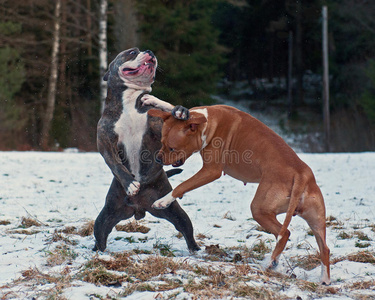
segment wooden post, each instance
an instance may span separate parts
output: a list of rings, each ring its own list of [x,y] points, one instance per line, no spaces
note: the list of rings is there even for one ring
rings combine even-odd
[[[288,50],[288,118],[292,115],[293,105],[293,94],[292,96],[293,88],[293,76],[292,72],[293,64],[293,32],[289,30]]]
[[[322,17],[323,21],[322,26],[322,32],[323,40],[322,44],[323,60],[323,118],[324,122],[325,144],[325,151],[329,152],[331,150],[330,139],[330,123],[329,100],[329,75],[328,52],[328,19],[327,6],[323,6],[322,11]]]

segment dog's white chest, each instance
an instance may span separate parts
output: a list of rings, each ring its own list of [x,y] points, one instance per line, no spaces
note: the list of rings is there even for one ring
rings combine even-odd
[[[135,107],[136,98],[143,92],[136,90],[126,90],[123,94],[123,110],[119,119],[115,125],[114,130],[118,136],[118,143],[123,144],[126,152],[126,158],[129,163],[131,173],[135,175],[135,180],[140,180],[140,155],[143,137],[147,127],[147,114],[142,114],[138,113]]]

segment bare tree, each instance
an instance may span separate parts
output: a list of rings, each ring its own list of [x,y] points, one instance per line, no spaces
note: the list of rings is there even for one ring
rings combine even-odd
[[[107,87],[107,82],[103,81],[102,79],[106,71],[107,65],[107,16],[108,0],[100,0],[100,6],[99,29],[99,50],[100,72],[101,81],[100,85],[101,107],[101,112],[103,112],[106,97]]]
[[[60,30],[61,22],[60,18],[61,10],[61,0],[56,0],[54,19],[53,43],[51,59],[51,71],[50,75],[48,91],[47,100],[47,105],[46,110],[44,114],[42,132],[40,145],[44,151],[48,149],[51,125],[54,113],[55,108],[56,94],[56,89],[58,74],[58,58],[60,43]]]

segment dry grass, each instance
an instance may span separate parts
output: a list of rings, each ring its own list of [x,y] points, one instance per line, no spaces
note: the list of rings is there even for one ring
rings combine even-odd
[[[291,262],[296,266],[303,268],[305,270],[311,270],[317,267],[321,264],[320,254],[318,253],[314,254],[311,254],[303,256],[295,256],[290,258]]]
[[[337,236],[337,238],[342,240],[349,239],[353,237],[353,234],[352,233],[348,233],[344,231],[341,231]]]
[[[121,290],[119,297],[124,297],[138,291],[150,291],[157,292],[172,291],[168,299],[174,299],[183,291],[189,293],[192,299],[219,299],[227,297],[241,297],[247,299],[289,299],[283,293],[294,285],[315,299],[331,295],[344,295],[349,291],[374,289],[374,281],[359,282],[346,286],[344,292],[336,287],[324,287],[319,284],[296,279],[291,276],[268,270],[264,271],[257,265],[257,260],[263,260],[266,253],[271,251],[268,241],[259,239],[250,247],[222,248],[218,245],[211,245],[206,247],[207,256],[201,261],[191,263],[190,259],[182,260],[157,254],[165,251],[166,255],[173,254],[172,248],[168,245],[156,243],[152,251],[137,250],[118,253],[107,253],[105,260],[97,254],[83,265],[78,266],[75,260],[77,256],[72,246],[75,242],[71,240],[73,234],[77,234],[81,231],[90,232],[94,222],[88,222],[80,230],[71,226],[55,232],[47,239],[48,243],[58,243],[46,255],[47,266],[62,266],[60,274],[44,273],[35,268],[29,269],[23,272],[23,277],[18,281],[33,288],[36,296],[48,299],[63,299],[62,294],[65,289],[80,280],[100,286],[105,286]],[[320,259],[318,254],[291,257],[292,265],[296,265],[307,270],[311,270],[320,264]],[[375,256],[373,251],[362,251],[339,259],[359,262],[375,264]],[[142,232],[137,223],[128,223],[127,232]],[[11,295],[5,296],[0,294],[0,299],[10,299]],[[372,299],[365,296],[359,295],[358,299]],[[38,287],[48,285],[52,285],[37,291]],[[206,235],[200,235],[200,239],[207,239]],[[214,259],[221,262],[207,262]],[[11,293],[14,288],[6,290]],[[138,256],[137,253],[148,254]],[[333,263],[341,261],[337,258]],[[248,262],[254,263],[249,266]]]
[[[222,218],[225,219],[233,221],[237,220],[235,219],[237,218],[233,217],[230,211],[227,211],[223,216]]]
[[[150,230],[151,229],[143,225],[139,224],[139,222],[135,221],[131,222],[130,222],[124,225],[116,225],[115,227],[117,231],[124,231],[129,233],[138,232],[145,234],[149,232]]]
[[[263,260],[266,254],[271,252],[272,250],[270,246],[268,246],[267,241],[259,239],[250,248],[246,246],[234,247],[229,248],[228,250],[236,252],[233,257],[233,261],[235,262],[239,261],[243,261],[247,262],[255,260]]]
[[[326,219],[326,226],[328,227],[332,227],[334,229],[343,229],[343,223],[333,216],[328,216]]]
[[[21,222],[21,227],[24,228],[28,228],[33,226],[37,226],[38,227],[43,225],[35,219],[34,219],[27,217],[22,217]]]
[[[368,281],[362,281],[356,282],[352,284],[349,286],[347,287],[351,290],[360,290],[369,289],[374,290],[375,288],[375,280],[372,280]]]
[[[101,259],[96,256],[90,261],[86,265],[86,269],[104,268],[108,270],[114,271],[125,272],[129,276],[143,282],[149,280],[153,277],[169,273],[174,273],[177,268],[178,264],[173,261],[173,260],[166,257],[158,256],[151,256],[142,261],[137,262],[130,258],[131,252],[126,252],[114,255],[112,260],[105,260]]]
[[[74,259],[78,256],[71,248],[66,245],[62,245],[62,246],[59,245],[52,251],[47,252],[48,256],[47,257],[47,265],[49,266],[53,266],[60,265],[64,263],[71,264]]]
[[[61,230],[62,233],[69,234],[75,234],[77,231],[76,227],[72,226],[66,226],[65,228]]]
[[[40,299],[38,298],[48,299],[65,300],[66,298],[62,296],[63,291],[67,288],[71,286],[72,277],[71,276],[69,267],[64,268],[62,272],[58,274],[54,275],[47,274],[42,272],[35,267],[26,270],[22,272],[22,277],[16,280],[15,283],[23,283],[27,285],[33,286],[35,288],[34,295],[33,299]],[[47,284],[51,284],[51,287],[42,289],[42,290],[37,288]],[[7,299],[6,297],[1,299]]]
[[[35,268],[24,271],[22,280],[35,286],[49,284],[53,286],[49,291],[53,299],[61,299],[62,291],[76,281],[80,280],[100,286],[104,286],[121,288],[120,297],[124,297],[138,291],[148,291],[159,292],[176,290],[176,293],[170,294],[169,299],[174,299],[182,290],[190,294],[192,299],[219,299],[227,297],[241,297],[247,299],[281,300],[289,298],[282,293],[293,286],[297,286],[303,291],[307,291],[313,299],[331,295],[341,295],[340,289],[336,287],[324,287],[319,284],[291,278],[287,275],[272,271],[263,271],[259,268],[243,263],[222,262],[218,263],[190,263],[186,260],[181,260],[157,255],[137,256],[133,250],[125,252],[109,254],[111,259],[103,259],[97,254],[78,270],[73,271],[67,266],[59,276],[44,274]],[[59,246],[47,257],[47,261],[51,266],[62,263],[69,263],[69,259],[73,259],[68,245]],[[344,290],[358,290],[373,289],[375,285],[374,281],[353,283]],[[296,257],[295,261],[302,262],[305,268],[319,261],[317,255],[308,255],[304,257]],[[239,252],[243,255],[256,249],[263,251],[268,248],[260,241],[251,248],[241,248]],[[363,252],[357,254],[355,259],[353,254],[348,258],[359,261],[358,257],[373,256],[373,253]],[[221,248],[213,244],[212,250],[215,254]],[[42,294],[37,295],[47,295],[44,289]],[[67,258],[58,260],[59,256]],[[357,299],[367,299],[361,297]]]
[[[200,233],[196,235],[196,239],[200,240],[209,239],[210,237],[204,234]]]
[[[77,233],[81,236],[83,237],[90,236],[93,234],[94,230],[94,223],[96,223],[92,220],[88,221],[87,221]]]
[[[331,262],[333,264],[335,264],[339,262],[344,261],[346,260],[355,262],[368,263],[375,264],[375,253],[372,251],[361,251],[359,252],[350,254],[346,256],[334,258]]]
[[[75,241],[70,240],[69,238],[64,236],[60,231],[56,230],[55,230],[53,234],[47,239],[47,243],[51,244],[52,243],[61,242],[59,241],[66,243],[64,244],[73,245],[77,245],[77,242]]]
[[[227,257],[228,255],[224,250],[220,248],[218,244],[216,245],[210,245],[205,247],[205,252],[209,254],[209,255],[216,256],[221,258],[223,257]]]
[[[267,300],[271,300],[275,299],[276,300],[289,299],[288,297],[284,296],[282,296],[278,293],[266,288],[261,287],[257,287],[246,285],[239,285],[234,292],[235,297],[244,297],[247,299],[256,299]]]
[[[40,232],[39,230],[22,229],[15,229],[17,230],[12,230],[6,231],[12,234],[19,234],[28,235],[32,235],[36,234]]]
[[[360,231],[355,231],[354,234],[359,240],[364,241],[371,241],[371,240],[367,235]]]
[[[116,286],[121,286],[121,283],[127,280],[128,276],[126,275],[120,275],[113,273],[110,272],[103,266],[100,265],[96,267],[91,267],[86,269],[82,272],[80,274],[80,279],[86,282],[96,284],[94,285]]]
[[[90,220],[83,224],[80,229],[78,229],[74,226],[67,226],[63,228],[64,229],[58,231],[59,233],[70,234],[75,234],[79,235],[83,237],[90,236],[93,234],[94,230],[94,223],[96,223],[92,220]]]
[[[0,220],[0,225],[7,225],[11,224],[11,222],[6,220]]]
[[[360,252],[348,255],[347,258],[350,261],[356,262],[367,263],[375,264],[375,253],[371,251],[360,251]]]
[[[244,280],[248,274],[257,274],[258,271],[245,264],[239,265],[232,265],[233,267],[225,270],[218,265],[217,267],[210,266],[206,267],[199,265],[191,265],[184,261],[177,261],[171,258],[159,256],[151,256],[143,260],[139,260],[134,257],[132,252],[125,252],[121,254],[113,254],[111,260],[104,260],[96,256],[82,269],[79,276],[85,281],[100,285],[111,285],[120,284],[126,280],[128,283],[121,294],[123,296],[129,295],[136,291],[166,291],[181,288],[186,292],[192,294],[193,299],[214,299],[232,295],[244,297],[251,299],[287,299],[284,297],[280,296],[279,292],[259,287],[249,287],[244,284]],[[185,272],[184,278],[190,278],[186,284],[180,280],[169,276],[175,276],[181,272]],[[260,280],[262,280],[259,275],[255,275]],[[123,271],[123,275],[118,274]]]
[[[302,280],[298,280],[296,283],[301,290],[308,291],[315,294],[319,298],[323,296],[335,295],[338,294],[340,289],[335,287],[326,286],[320,285],[320,284]]]

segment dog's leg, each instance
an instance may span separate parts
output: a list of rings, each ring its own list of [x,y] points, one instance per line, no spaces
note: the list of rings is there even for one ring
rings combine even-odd
[[[143,106],[147,105],[154,106],[154,107],[164,111],[170,112],[173,110],[174,106],[171,104],[165,101],[161,100],[154,96],[149,94],[144,94],[141,99],[142,103]]]
[[[167,208],[162,210],[154,209],[150,209],[149,212],[156,217],[165,219],[172,223],[178,231],[182,233],[184,237],[187,244],[189,250],[192,252],[200,250],[200,248],[197,244],[194,238],[192,222],[184,210],[182,209],[177,201],[175,201]]]
[[[285,212],[288,206],[287,193],[282,192],[284,189],[267,182],[261,182],[259,185],[254,198],[251,204],[251,211],[254,219],[267,231],[273,234],[277,240],[276,246],[271,256],[271,261],[270,268],[275,268],[278,262],[278,258],[285,246],[290,234],[289,229],[281,236],[279,235],[282,225],[277,219],[276,216],[280,213]]]
[[[125,197],[126,199],[126,194],[122,186],[115,177],[112,182],[111,186],[108,192],[105,205],[95,221],[94,229],[94,233],[96,240],[95,244],[94,251],[98,250],[103,251],[105,250],[108,236],[112,230],[115,225],[122,220],[130,218],[134,213],[134,208],[127,206],[124,202]]]
[[[303,213],[299,215],[308,223],[316,239],[317,243],[319,247],[320,255],[322,263],[321,282],[322,284],[329,285],[331,281],[330,280],[330,261],[329,254],[330,256],[330,251],[326,243],[326,228],[325,209],[323,197],[318,187],[316,185],[317,191],[313,194],[309,194],[305,199],[303,207]]]
[[[117,145],[117,138],[113,132],[108,129],[108,125],[101,119],[97,129],[98,141],[98,149],[107,164],[111,170],[113,174],[121,184],[123,188],[126,192],[128,196],[134,196],[139,192],[140,188],[140,183],[134,179],[134,177],[124,165],[123,165],[121,157],[119,155],[119,150],[117,147],[113,147],[113,145]]]
[[[221,177],[222,171],[222,166],[215,164],[211,165],[205,164],[200,171],[190,178],[176,187],[173,191],[169,193],[162,198],[158,200],[153,203],[152,207],[158,209],[164,209],[170,205],[174,202],[176,198],[181,198],[185,193],[212,182]]]

